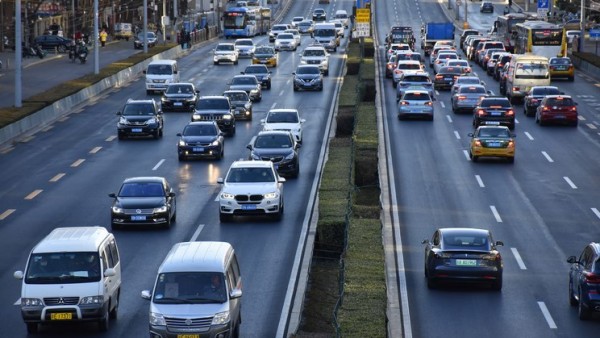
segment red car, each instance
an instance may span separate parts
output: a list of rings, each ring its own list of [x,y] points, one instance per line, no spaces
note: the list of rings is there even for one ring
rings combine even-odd
[[[549,95],[543,98],[537,109],[535,118],[537,123],[541,126],[545,125],[549,122],[552,122],[566,124],[577,127],[578,123],[577,103],[569,96],[565,95]]]

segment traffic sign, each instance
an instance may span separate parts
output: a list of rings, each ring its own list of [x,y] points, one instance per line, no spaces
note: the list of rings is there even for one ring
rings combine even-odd
[[[537,15],[539,18],[543,18],[547,17],[549,10],[548,8],[538,8],[537,11]]]
[[[353,33],[353,37],[369,37],[370,35],[370,24],[368,23],[357,22],[355,25],[355,29]]]
[[[589,33],[590,40],[596,41],[600,41],[600,29],[591,29],[590,28]]]
[[[358,23],[369,23],[370,21],[370,9],[357,9],[356,11],[356,15],[355,22]]]
[[[538,10],[541,9],[545,9],[549,10],[549,0],[537,0],[537,6]]]

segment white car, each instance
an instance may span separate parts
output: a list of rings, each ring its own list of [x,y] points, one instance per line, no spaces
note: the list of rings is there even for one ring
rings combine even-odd
[[[305,48],[302,54],[300,62],[301,65],[317,65],[325,77],[329,74],[328,67],[329,54],[326,50],[322,45],[312,45]]]
[[[289,25],[287,24],[276,24],[272,26],[271,29],[268,34],[269,36],[269,42],[273,42],[275,41],[278,34],[281,33],[286,30],[293,28]]]
[[[234,161],[230,167],[225,178],[218,178],[217,183],[222,184],[222,188],[219,194],[219,214],[221,222],[227,222],[232,220],[234,215],[263,215],[272,217],[276,220],[280,220],[284,212],[284,195],[283,184],[286,180],[278,174],[273,162],[269,161],[241,161]]]
[[[342,38],[344,37],[345,30],[343,25],[341,21],[339,20],[330,20],[329,22],[334,24],[336,29],[337,35]]]
[[[279,33],[276,38],[275,41],[275,50],[278,51],[287,50],[294,51],[297,49],[298,43],[297,45],[297,40],[295,39],[293,34],[289,33]]]
[[[348,14],[346,10],[337,10],[334,15],[334,19],[336,19],[341,21],[345,28],[348,28],[349,24],[349,20],[350,16]]]
[[[398,83],[400,80],[403,74],[413,74],[422,72],[424,69],[423,65],[419,61],[413,60],[403,60],[397,62],[396,68],[394,70],[392,74],[393,80],[393,87],[396,88]]]
[[[234,43],[236,50],[238,51],[239,57],[245,57],[252,58],[254,54],[255,48],[255,47],[254,43],[252,39],[237,39]]]
[[[283,32],[285,33],[289,33],[293,35],[296,40],[297,44],[297,46],[300,46],[301,44],[301,36],[300,32],[296,29],[289,29]]]
[[[214,50],[213,61],[216,66],[221,62],[231,62],[236,65],[238,64],[239,54],[235,47],[234,43],[219,43]]]
[[[401,43],[394,43],[390,45],[387,51],[387,60],[394,54],[401,51],[411,51],[410,45],[409,44]]]
[[[287,109],[270,109],[265,118],[260,120],[264,131],[281,130],[289,131],[293,135],[296,142],[302,144],[302,125],[305,121],[305,119],[301,119],[297,109]]]
[[[304,17],[300,16],[295,16],[297,17],[293,17],[291,21],[291,27],[293,28],[297,28],[299,23],[305,20]]]

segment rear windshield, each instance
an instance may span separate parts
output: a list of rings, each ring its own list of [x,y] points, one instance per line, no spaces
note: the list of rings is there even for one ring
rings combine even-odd
[[[574,101],[570,98],[565,97],[563,98],[547,98],[546,101],[546,105],[555,106],[572,106],[574,105]]]
[[[544,79],[548,77],[548,64],[542,63],[517,63],[515,73],[515,78],[524,79]]]
[[[223,95],[227,97],[231,100],[230,101],[236,102],[247,101],[249,100],[248,95],[246,92],[243,92],[239,91],[241,92],[230,93],[226,93]]]
[[[298,115],[294,112],[270,112],[266,120],[267,123],[298,123]]]
[[[428,93],[417,92],[415,93],[411,92],[407,92],[403,97],[404,100],[419,101],[430,101],[430,98]]]
[[[480,93],[484,94],[486,93],[484,88],[483,87],[465,86],[461,86],[459,90],[459,92],[464,94],[467,93],[472,93],[476,94]]]
[[[568,65],[571,63],[570,59],[566,58],[558,58],[550,60],[550,64],[563,65]]]
[[[505,99],[500,98],[496,99],[486,99],[481,102],[480,106],[483,107],[499,106],[502,107],[510,107],[510,103],[509,103],[508,99]]]
[[[454,250],[474,250],[487,251],[491,250],[489,241],[487,236],[482,235],[460,234],[454,235],[444,235],[443,240],[443,245],[445,250]]]
[[[555,95],[560,94],[558,88],[551,88],[546,87],[542,88],[536,88],[532,89],[532,95],[546,96],[547,95]]]
[[[408,82],[430,82],[432,81],[428,78],[430,77],[424,76],[408,75],[403,78],[403,81]]]
[[[421,69],[421,66],[418,64],[398,64],[398,69],[411,69],[416,70]]]

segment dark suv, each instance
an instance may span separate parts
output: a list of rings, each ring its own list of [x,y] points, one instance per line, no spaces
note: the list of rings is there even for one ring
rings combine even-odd
[[[507,126],[511,129],[514,129],[515,123],[515,115],[511,104],[508,98],[501,96],[489,96],[481,98],[478,104],[474,109],[473,126],[477,127],[480,125],[503,125]]]
[[[163,136],[163,113],[154,99],[146,100],[137,100],[129,99],[121,111],[117,112],[119,119],[117,126],[118,134],[118,139],[121,140],[130,136],[152,136],[157,139]]]
[[[570,256],[566,261],[571,264],[569,275],[569,300],[571,306],[578,306],[578,315],[581,320],[586,320],[591,318],[593,312],[600,312],[600,244],[592,242],[584,248],[579,258],[575,256]]]
[[[231,136],[235,134],[235,120],[234,109],[231,104],[229,98],[224,96],[202,96],[197,100],[194,112],[192,116],[192,121],[216,121],[221,131],[226,133]]]
[[[255,135],[247,146],[250,151],[249,160],[268,161],[273,162],[278,173],[283,176],[293,177],[297,177],[299,173],[299,160],[298,151],[300,144],[296,142],[291,133],[287,131],[262,131]]]

